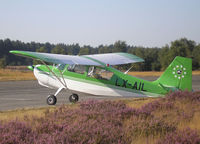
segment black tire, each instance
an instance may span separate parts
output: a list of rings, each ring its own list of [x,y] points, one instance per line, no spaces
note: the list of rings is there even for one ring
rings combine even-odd
[[[47,104],[50,105],[55,105],[57,101],[57,100],[56,96],[52,95],[49,95],[47,98]]]
[[[71,103],[75,103],[79,100],[79,96],[76,94],[72,94],[71,96],[70,94],[69,100]]]

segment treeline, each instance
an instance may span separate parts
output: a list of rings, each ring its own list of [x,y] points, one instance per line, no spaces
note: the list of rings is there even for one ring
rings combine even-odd
[[[146,62],[133,64],[134,65],[133,70],[142,71],[157,71],[164,70],[171,62],[176,56],[180,56],[192,58],[193,62],[193,70],[200,69],[200,44],[197,44],[195,41],[189,40],[186,38],[181,38],[181,39],[173,41],[168,45],[164,46],[160,48],[153,48],[133,46],[127,45],[125,41],[117,41],[113,44],[109,45],[100,45],[97,47],[92,47],[89,45],[85,45],[81,47],[79,44],[73,44],[69,45],[65,44],[58,44],[42,43],[38,43],[34,42],[26,43],[19,41],[13,41],[9,39],[0,40],[0,67],[4,67],[8,65],[30,65],[34,63],[31,59],[20,57],[9,53],[10,50],[22,50],[26,51],[54,53],[60,54],[77,55],[96,54],[101,53],[124,52],[130,53],[138,56],[144,59]],[[120,66],[117,67],[120,68],[126,69],[132,65],[130,64],[126,65]]]

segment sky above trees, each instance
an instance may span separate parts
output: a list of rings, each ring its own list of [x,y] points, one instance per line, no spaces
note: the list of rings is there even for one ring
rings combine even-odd
[[[133,45],[151,47],[160,47],[170,43],[172,41],[184,37],[191,39],[199,43],[200,41],[200,1],[198,0],[120,0],[58,0],[60,1],[52,0],[0,0],[0,15],[1,19],[0,26],[0,39],[9,38],[15,40],[20,40],[26,42],[34,41],[39,42],[62,43],[69,44],[78,43],[81,45],[86,45],[97,46],[101,44],[108,45],[118,40],[126,41],[128,45]]]

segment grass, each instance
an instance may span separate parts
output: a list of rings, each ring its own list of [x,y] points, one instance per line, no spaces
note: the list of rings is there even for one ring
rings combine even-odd
[[[128,98],[122,101],[130,107],[133,108],[140,108],[146,104],[154,101],[157,99],[160,99],[158,98],[133,98],[135,99],[131,98]]]
[[[47,106],[47,107],[31,108],[25,108],[12,110],[0,111],[0,121],[2,121],[6,122],[11,121],[16,119],[21,120],[23,120],[25,116],[32,117],[32,116],[37,117],[44,117],[46,112],[48,111],[49,112],[54,112],[57,108],[58,110],[59,106]],[[74,109],[78,108],[78,105],[76,104],[68,104],[64,106],[69,108],[69,109],[73,108]]]
[[[146,71],[142,72],[138,71],[134,71],[136,72],[129,72],[128,74],[135,76],[140,76],[144,77],[147,76],[161,76],[163,72],[164,71],[159,72],[161,71]],[[200,75],[200,71],[194,71],[193,70],[192,75]]]
[[[34,75],[32,71],[26,71],[18,70],[4,69],[0,69],[0,81],[11,81],[26,80],[35,80],[35,79]]]
[[[32,71],[26,70],[26,68],[22,67],[15,67],[15,69],[11,68],[13,69],[8,68],[10,69],[0,69],[0,81],[10,81],[27,80],[35,80],[35,79],[34,75]],[[160,76],[163,72],[150,71],[146,72],[139,72],[135,71],[137,72],[129,72],[128,74],[130,75],[142,77],[149,76]],[[195,75],[200,75],[200,71],[193,71],[192,74]]]
[[[164,72],[151,71],[143,72],[137,71],[133,71],[135,72],[128,72],[129,75],[138,76],[144,77],[147,76],[159,76]]]
[[[44,116],[46,111],[48,110],[52,111],[56,108],[54,107],[43,107],[39,108],[26,108],[13,110],[3,111],[0,112],[0,122],[1,120],[3,121],[7,121],[5,122],[17,119],[22,120],[23,120],[24,116],[31,116],[42,117]]]

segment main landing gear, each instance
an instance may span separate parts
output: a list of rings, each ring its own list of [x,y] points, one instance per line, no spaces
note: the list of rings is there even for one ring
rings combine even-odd
[[[78,95],[76,94],[72,94],[71,96],[70,94],[69,101],[72,103],[76,103],[79,99]]]
[[[55,96],[57,96],[59,92],[60,92],[65,88],[59,88],[55,94],[56,95],[50,95],[46,98],[48,99],[46,100],[48,105],[55,105],[57,101],[57,97]],[[79,100],[79,96],[78,95],[73,93],[74,94],[70,95],[69,100],[71,103],[75,103]]]

